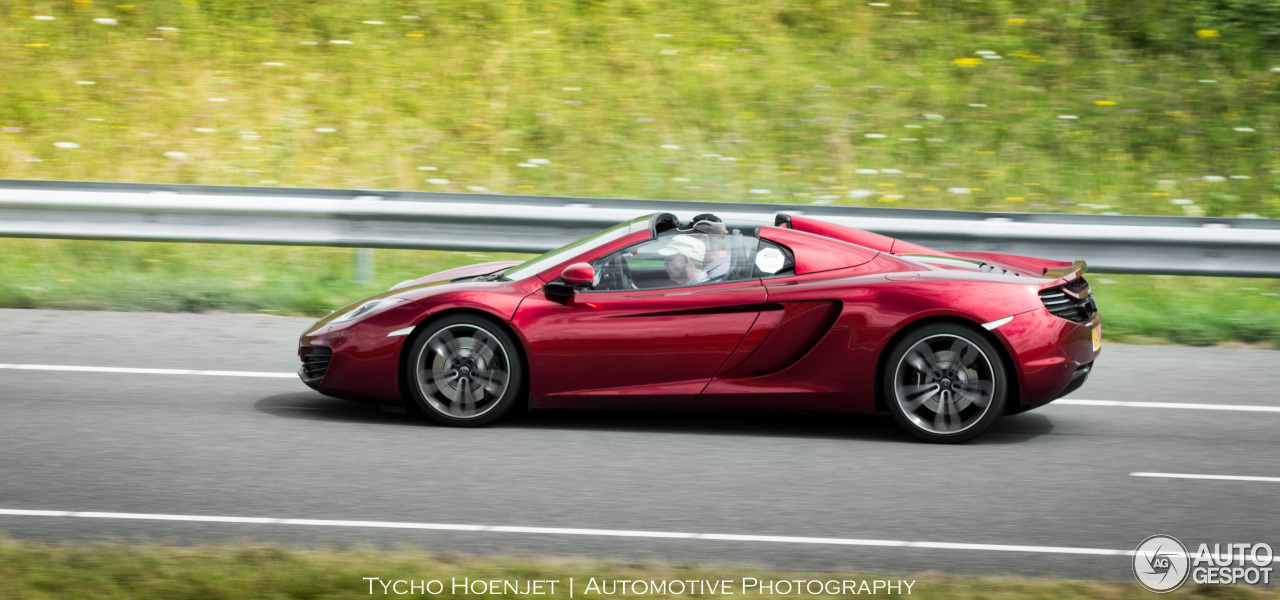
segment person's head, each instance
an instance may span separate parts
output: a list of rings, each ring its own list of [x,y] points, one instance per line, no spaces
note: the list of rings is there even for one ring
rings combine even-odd
[[[672,238],[668,245],[657,252],[665,257],[664,263],[669,277],[675,282],[681,284],[688,283],[702,270],[702,266],[706,253],[706,244],[696,236],[688,235],[677,235]]]

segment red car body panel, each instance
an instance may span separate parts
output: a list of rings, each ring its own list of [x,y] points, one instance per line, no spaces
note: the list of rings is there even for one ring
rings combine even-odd
[[[767,295],[759,280],[686,288],[580,293],[564,301],[536,292],[525,299],[511,324],[525,339],[530,373],[557,373],[554,377],[530,377],[530,404],[533,408],[576,406],[640,406],[659,407],[686,406],[706,385],[740,344],[764,303]]]
[[[300,339],[300,355],[333,350],[328,368],[318,380],[303,380],[325,394],[355,400],[388,404],[402,403],[402,353],[413,329],[436,314],[473,310],[503,322],[519,340],[527,368],[529,404],[532,408],[603,407],[796,409],[866,413],[876,411],[880,362],[898,335],[919,323],[943,319],[992,327],[987,334],[1004,349],[1018,394],[1008,399],[1009,410],[1020,410],[1050,401],[1081,381],[1098,354],[1092,338],[1100,316],[1079,323],[1051,314],[1038,294],[1043,290],[1073,286],[1083,271],[1069,263],[994,253],[943,253],[883,236],[792,215],[792,228],[761,227],[758,236],[789,249],[795,263],[795,275],[680,288],[581,292],[567,296],[548,292],[565,266],[590,260],[650,239],[653,235],[639,220],[613,238],[598,245],[564,253],[534,275],[517,280],[477,281],[474,276],[495,272],[515,263],[487,263],[438,273],[341,309],[314,324]],[[895,251],[994,264],[1009,274],[940,267],[893,255]],[[352,321],[333,322],[360,304],[393,297],[402,301]],[[1060,278],[1041,277],[1060,268]]]

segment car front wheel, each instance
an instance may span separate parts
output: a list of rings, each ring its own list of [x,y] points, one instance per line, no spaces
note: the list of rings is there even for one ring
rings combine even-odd
[[[983,432],[1003,413],[1008,389],[1006,371],[996,348],[975,328],[947,323],[926,326],[912,332],[895,345],[887,361],[882,387],[887,407],[899,425],[917,437],[930,442],[955,443],[969,440]]]
[[[428,417],[440,423],[453,426],[478,426],[488,424],[502,417],[515,405],[520,394],[523,376],[518,344],[509,333],[494,320],[467,314],[445,317],[429,324],[414,335],[408,346],[407,386],[414,404]]]

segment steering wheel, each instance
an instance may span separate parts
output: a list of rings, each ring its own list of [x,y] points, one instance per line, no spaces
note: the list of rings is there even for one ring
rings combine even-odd
[[[629,267],[621,252],[607,258],[600,269],[599,283],[592,287],[599,290],[626,290],[634,288]]]

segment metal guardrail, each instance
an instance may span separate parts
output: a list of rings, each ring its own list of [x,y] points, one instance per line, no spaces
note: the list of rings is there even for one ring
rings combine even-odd
[[[777,212],[807,215],[944,250],[990,251],[1087,262],[1095,272],[1225,276],[1280,277],[1280,220],[983,212],[734,203],[518,196],[367,190],[298,189],[182,185],[0,180],[0,237],[15,237],[493,251],[544,252],[635,216],[655,212],[672,212],[684,217],[711,211],[727,220],[771,220]]]

